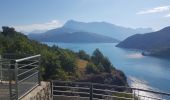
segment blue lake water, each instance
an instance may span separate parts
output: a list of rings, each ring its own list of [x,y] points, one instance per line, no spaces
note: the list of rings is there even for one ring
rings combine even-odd
[[[155,89],[161,91],[170,92],[170,61],[165,59],[155,58],[157,57],[142,56],[140,52],[139,51],[135,51],[124,49],[118,48],[114,46],[117,44],[113,43],[97,43],[83,44],[65,43],[49,43],[49,42],[45,44],[47,44],[51,46],[54,45],[54,44],[59,46],[60,47],[70,49],[74,51],[85,50],[88,54],[92,54],[93,51],[97,48],[99,48],[102,53],[109,58],[112,63],[116,68],[121,70],[125,73],[129,80],[131,80],[130,82],[134,81],[134,83],[137,82],[137,84],[130,83],[133,85],[131,86],[133,86],[146,89],[149,88]]]

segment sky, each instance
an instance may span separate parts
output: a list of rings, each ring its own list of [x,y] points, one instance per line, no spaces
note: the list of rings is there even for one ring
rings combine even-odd
[[[10,26],[16,28],[16,30],[26,32],[31,32],[37,30],[47,30],[57,28],[62,26],[67,20],[71,20],[72,19],[77,21],[86,22],[96,22],[94,21],[100,22],[104,21],[107,22],[121,26],[133,28],[147,28],[149,27],[155,29],[153,30],[158,30],[167,26],[170,26],[170,0],[0,0],[0,26]]]

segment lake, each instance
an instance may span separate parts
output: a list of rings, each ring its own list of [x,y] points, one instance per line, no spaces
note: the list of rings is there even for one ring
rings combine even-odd
[[[125,49],[118,48],[114,46],[117,44],[113,43],[86,43],[82,44],[68,43],[55,43],[47,42],[44,44],[48,44],[49,46],[56,45],[60,47],[70,49],[74,51],[84,50],[85,51],[89,54],[92,54],[95,49],[98,48],[103,54],[109,58],[112,63],[116,68],[121,70],[125,73],[128,78],[129,81],[128,82],[132,85],[130,86],[137,87],[147,89],[153,89],[161,91],[170,92],[170,61],[166,59],[162,59],[154,57],[146,56],[140,55],[142,54],[138,51],[134,51]]]

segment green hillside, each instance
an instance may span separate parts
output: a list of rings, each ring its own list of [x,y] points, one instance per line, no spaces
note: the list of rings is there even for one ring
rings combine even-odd
[[[5,53],[27,54],[40,54],[42,55],[41,70],[42,74],[42,78],[45,80],[55,79],[59,80],[63,80],[84,81],[88,81],[92,82],[91,79],[94,79],[95,82],[95,77],[106,77],[101,80],[98,82],[105,83],[121,85],[127,85],[126,77],[123,72],[120,71],[114,68],[110,61],[97,49],[94,52],[92,56],[91,56],[85,53],[87,52],[82,51],[82,50],[77,53],[67,49],[63,49],[59,47],[55,46],[50,47],[44,44],[39,43],[39,42],[28,39],[27,36],[23,35],[22,33],[16,32],[14,28],[4,27],[2,27],[3,32],[0,32],[0,54]]]

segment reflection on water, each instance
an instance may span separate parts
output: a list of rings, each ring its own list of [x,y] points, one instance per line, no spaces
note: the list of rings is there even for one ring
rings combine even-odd
[[[145,57],[140,53],[132,53],[125,56],[128,58],[139,59]]]
[[[129,85],[134,88],[143,89],[148,90],[159,91],[157,89],[150,86],[149,86],[147,81],[143,80],[141,80],[132,76],[128,76],[128,78],[130,81],[129,80]],[[143,100],[144,97],[140,97],[140,96],[143,96],[155,98],[161,98],[161,96],[159,96],[159,95],[148,92],[143,91],[139,91],[135,90],[137,91],[132,91],[138,96],[139,96],[139,98]],[[147,98],[147,100],[152,100],[154,99]]]

